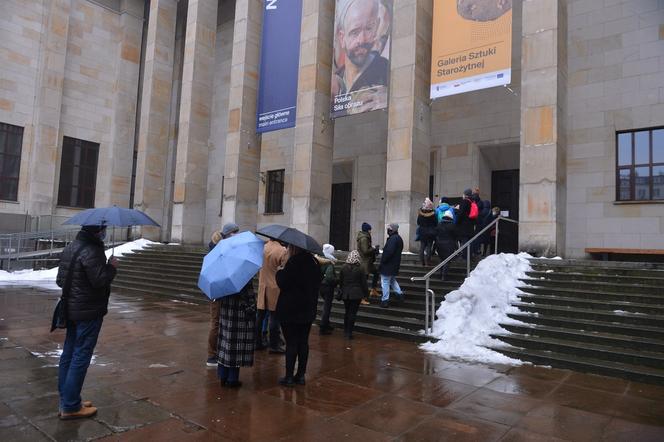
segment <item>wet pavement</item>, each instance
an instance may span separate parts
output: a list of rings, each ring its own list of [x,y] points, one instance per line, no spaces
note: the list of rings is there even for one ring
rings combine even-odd
[[[52,310],[59,293],[42,289],[9,287],[0,288],[0,441],[82,440],[235,441],[445,441],[539,441],[544,440],[597,441],[664,441],[664,387],[566,371],[528,366],[519,367],[478,365],[448,361],[419,351],[415,344],[359,334],[353,341],[345,341],[337,330],[334,335],[319,337],[315,327],[310,338],[311,350],[306,386],[289,389],[277,386],[277,378],[283,375],[283,357],[259,351],[253,368],[241,370],[242,389],[237,390],[221,389],[214,370],[205,367],[208,316],[208,307],[165,298],[114,294],[84,387],[82,398],[93,401],[100,411],[94,419],[62,422],[58,419],[57,376],[58,351],[64,338],[63,331],[48,332]]]

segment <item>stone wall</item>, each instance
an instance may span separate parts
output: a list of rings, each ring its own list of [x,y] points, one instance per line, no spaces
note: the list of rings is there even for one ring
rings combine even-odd
[[[129,199],[142,26],[143,4],[140,0],[119,0],[120,11],[114,11],[84,0],[59,0],[51,2],[31,2],[8,0],[3,2],[0,20],[0,121],[24,127],[18,203],[0,202],[0,210],[4,213],[27,213],[32,216],[67,215],[74,213],[71,209],[56,208],[62,138],[68,136],[100,143],[95,205],[127,204]]]
[[[38,79],[40,44],[46,23],[44,15],[45,9],[42,2],[27,2],[19,0],[8,0],[3,2],[0,17],[0,122],[24,127],[18,198],[18,203],[0,201],[0,210],[4,213],[25,214],[28,208],[27,203],[29,159],[32,148],[34,111],[35,105],[34,100]]]
[[[615,164],[616,158],[615,131],[664,126],[664,3],[650,0],[616,0],[601,2],[582,0],[570,0],[568,8],[568,67],[569,71],[568,98],[568,183],[566,232],[568,257],[583,257],[585,247],[664,248],[664,203],[615,204]]]

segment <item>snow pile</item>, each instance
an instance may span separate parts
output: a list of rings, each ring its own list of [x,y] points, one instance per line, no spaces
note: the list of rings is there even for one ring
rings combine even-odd
[[[525,253],[515,254],[502,254],[492,255],[481,261],[460,288],[448,294],[437,312],[437,318],[433,325],[433,336],[441,340],[435,343],[431,342],[422,344],[421,348],[446,358],[459,359],[483,363],[521,364],[521,362],[485,348],[485,346],[500,345],[499,341],[488,336],[493,333],[505,333],[498,323],[518,323],[506,316],[519,310],[509,304],[518,301],[518,294],[522,293],[517,287],[523,284],[518,279],[526,277],[526,272],[532,269],[527,259],[532,257]]]
[[[0,286],[5,285],[24,285],[58,290],[59,288],[55,282],[57,275],[58,267],[45,270],[22,270],[13,272],[9,272],[0,270]],[[154,243],[153,242],[142,238],[135,241],[127,243],[106,251],[106,256],[110,257],[112,253],[117,257],[130,253],[134,250],[143,249],[146,245]]]

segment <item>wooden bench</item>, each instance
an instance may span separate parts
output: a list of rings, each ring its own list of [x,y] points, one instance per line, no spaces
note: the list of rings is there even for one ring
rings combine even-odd
[[[585,252],[591,255],[600,255],[603,261],[608,261],[611,254],[632,255],[659,255],[664,256],[664,250],[660,249],[639,249],[617,248],[585,248]]]

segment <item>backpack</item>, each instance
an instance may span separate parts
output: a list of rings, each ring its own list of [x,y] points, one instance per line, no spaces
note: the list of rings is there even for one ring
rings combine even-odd
[[[444,222],[449,223],[456,223],[456,214],[453,208],[446,203],[442,203],[436,210],[437,220],[439,224]]]
[[[479,213],[479,209],[477,203],[471,200],[470,203],[470,211],[468,217],[468,218],[472,220],[476,220],[478,217]]]

